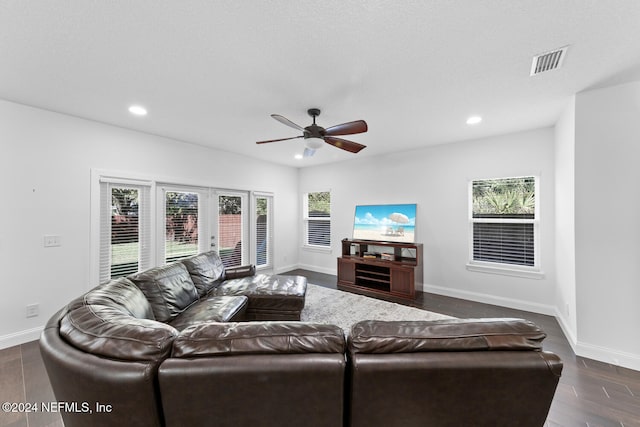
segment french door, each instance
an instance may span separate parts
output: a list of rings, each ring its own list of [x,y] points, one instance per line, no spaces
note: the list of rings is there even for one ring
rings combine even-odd
[[[211,195],[212,205],[210,247],[218,252],[225,267],[231,267],[249,264],[249,224],[248,193],[244,192],[211,189]]]
[[[217,250],[226,268],[249,263],[249,245],[246,243],[249,235],[248,200],[248,192],[232,191],[181,186],[160,186],[158,195],[162,206],[159,210],[161,217],[158,223],[162,228],[161,233],[163,243],[160,248],[159,259],[168,263],[209,250]]]
[[[273,193],[218,189],[204,186],[191,186],[136,177],[121,177],[116,174],[92,171],[91,233],[92,237],[92,251],[91,272],[96,284],[115,278],[169,263],[210,250],[218,251],[226,267],[254,264],[258,270],[273,269]]]

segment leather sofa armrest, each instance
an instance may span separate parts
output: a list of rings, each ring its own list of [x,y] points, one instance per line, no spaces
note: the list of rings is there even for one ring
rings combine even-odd
[[[251,276],[255,275],[256,271],[255,265],[251,264],[249,265],[240,266],[234,267],[230,267],[225,269],[225,279],[233,279]]]

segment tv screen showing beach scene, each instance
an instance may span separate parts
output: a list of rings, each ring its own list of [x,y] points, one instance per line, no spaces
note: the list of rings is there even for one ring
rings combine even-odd
[[[416,204],[391,204],[387,205],[357,205],[355,211],[353,239],[397,242],[415,243],[415,235]]]

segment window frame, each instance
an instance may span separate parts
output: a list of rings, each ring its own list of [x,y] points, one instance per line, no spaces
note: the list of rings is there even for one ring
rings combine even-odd
[[[541,224],[540,217],[540,175],[522,175],[520,176],[506,176],[490,178],[482,178],[470,179],[468,182],[468,230],[469,240],[467,270],[471,271],[504,275],[526,278],[537,279],[541,279],[545,277],[541,267],[540,246]],[[519,179],[520,178],[534,178],[534,193],[535,199],[534,214],[534,218],[473,218],[473,187],[474,183],[479,181]],[[534,262],[533,266],[507,263],[503,263],[495,261],[474,260],[474,224],[483,223],[488,224],[492,223],[509,224],[533,224],[533,233],[534,239],[533,248]]]
[[[332,212],[331,194],[331,190],[322,190],[320,191],[310,191],[303,194],[303,243],[302,247],[305,249],[323,252],[332,252],[331,223]],[[329,217],[309,217],[309,195],[316,193],[329,193]],[[311,221],[326,221],[329,225],[329,241],[327,245],[318,245],[309,242],[310,225]]]

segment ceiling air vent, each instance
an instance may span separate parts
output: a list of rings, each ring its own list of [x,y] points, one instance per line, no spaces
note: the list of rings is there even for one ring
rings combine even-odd
[[[537,55],[533,58],[531,70],[530,75],[532,76],[548,71],[560,68],[566,55],[566,52],[569,46],[566,46],[555,50]]]

